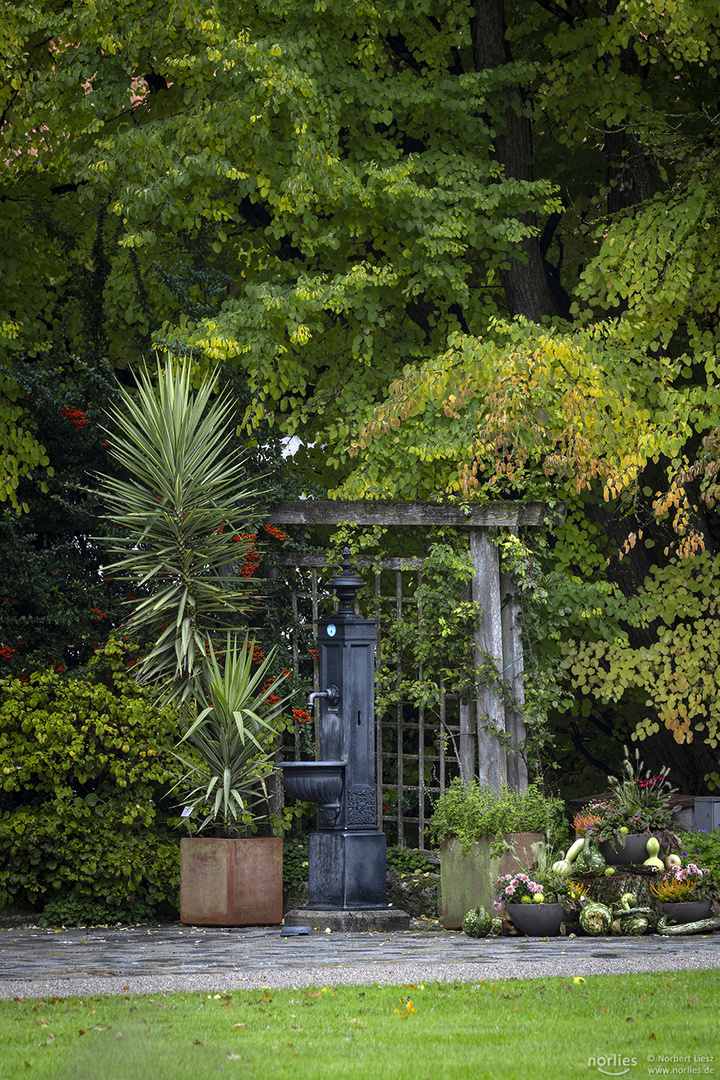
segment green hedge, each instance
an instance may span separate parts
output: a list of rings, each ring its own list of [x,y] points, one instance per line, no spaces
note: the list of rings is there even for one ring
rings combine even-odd
[[[54,911],[67,915],[62,921],[107,921],[116,912],[119,919],[150,916],[161,905],[177,906],[179,878],[179,842],[178,821],[169,791],[182,769],[171,753],[178,734],[177,719],[170,710],[160,711],[127,671],[134,654],[129,646],[113,640],[96,655],[84,677],[64,678],[53,671],[32,674],[26,682],[16,678],[0,680],[0,904],[29,904],[39,910],[52,901]]]

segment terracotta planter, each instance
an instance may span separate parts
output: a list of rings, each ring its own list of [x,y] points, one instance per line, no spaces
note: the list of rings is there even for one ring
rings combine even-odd
[[[564,908],[561,904],[546,903],[542,904],[506,904],[505,909],[507,916],[524,935],[537,937],[560,936],[560,924],[567,918]]]
[[[629,834],[625,836],[625,844],[622,846],[611,841],[604,841],[599,844],[599,850],[604,857],[608,865],[641,865],[648,857],[647,842],[652,834],[648,833],[641,834]]]
[[[496,898],[494,883],[501,874],[513,873],[524,869],[528,872],[535,862],[532,847],[545,841],[542,833],[508,833],[503,837],[510,850],[498,858],[490,854],[495,837],[481,837],[471,848],[467,855],[462,855],[462,843],[455,839],[446,840],[441,847],[441,921],[447,929],[460,929],[465,913],[479,905],[483,905],[489,914],[494,915],[493,903]]]
[[[685,902],[663,903],[660,906],[663,913],[668,919],[678,924],[684,924],[710,918],[712,914],[712,908],[711,901],[698,901],[694,902]]]
[[[275,925],[281,923],[283,916],[283,838],[268,838],[230,839],[185,837],[181,839],[181,862],[180,919],[183,924],[222,926]]]

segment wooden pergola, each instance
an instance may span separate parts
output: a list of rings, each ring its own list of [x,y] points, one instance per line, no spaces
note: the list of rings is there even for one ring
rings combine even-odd
[[[544,526],[563,517],[564,508],[545,504],[501,501],[483,505],[478,503],[450,506],[426,502],[335,501],[310,499],[278,502],[270,512],[270,520],[281,525],[332,526],[349,523],[362,526],[433,528],[450,527],[466,531],[474,570],[470,595],[485,613],[475,632],[477,667],[484,653],[490,657],[512,692],[510,705],[496,687],[479,679],[475,701],[460,703],[459,767],[466,781],[476,776],[497,790],[504,783],[517,790],[524,790],[528,784],[527,765],[519,749],[526,735],[523,719],[523,652],[515,586],[507,574],[501,573],[498,548],[494,542],[501,531]],[[323,558],[316,555],[303,565],[323,565]],[[388,567],[397,569],[402,560],[385,560]]]

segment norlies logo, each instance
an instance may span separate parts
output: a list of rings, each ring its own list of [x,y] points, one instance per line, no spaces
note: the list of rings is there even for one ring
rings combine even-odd
[[[607,1056],[589,1057],[587,1063],[589,1068],[595,1068],[604,1075],[613,1076],[621,1076],[627,1073],[639,1063],[637,1057],[628,1057],[615,1054]]]

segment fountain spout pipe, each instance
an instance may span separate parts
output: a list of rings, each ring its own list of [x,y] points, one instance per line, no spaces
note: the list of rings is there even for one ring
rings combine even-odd
[[[340,697],[339,687],[332,685],[323,691],[315,691],[310,693],[307,702],[307,709],[309,713],[313,712],[315,700],[319,698],[325,698],[330,705],[335,706],[339,703]]]

